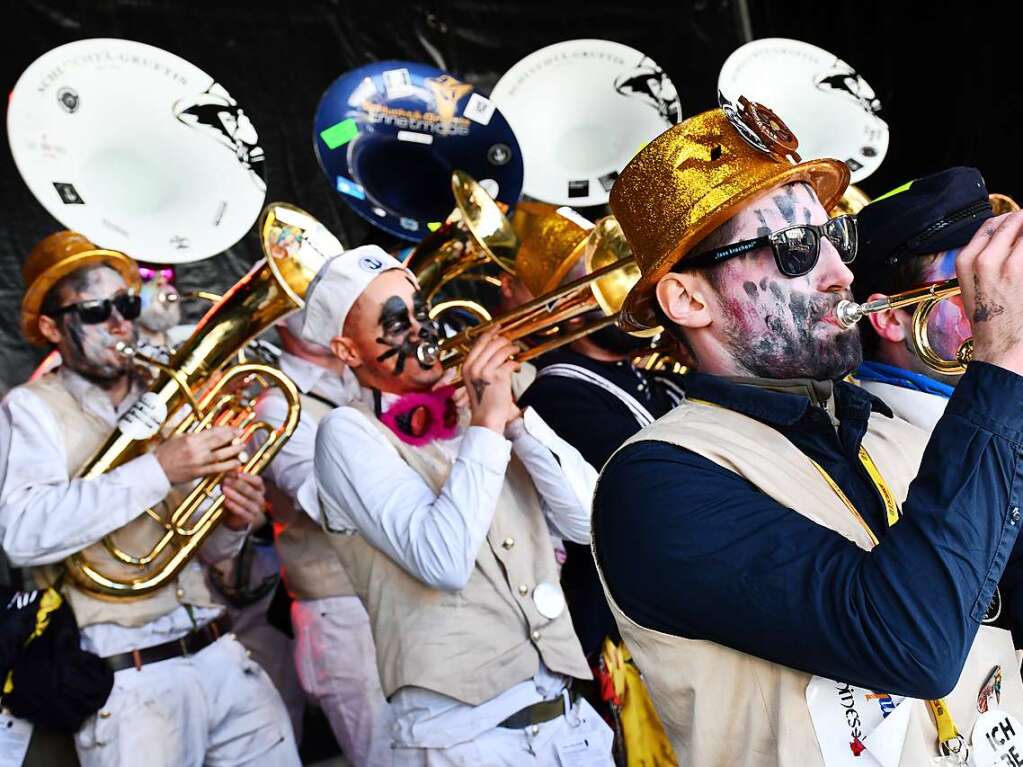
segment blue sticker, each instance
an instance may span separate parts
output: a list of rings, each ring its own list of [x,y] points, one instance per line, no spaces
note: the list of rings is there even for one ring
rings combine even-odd
[[[365,200],[366,196],[362,187],[343,176],[336,176],[336,187],[337,191],[348,196],[361,200]]]

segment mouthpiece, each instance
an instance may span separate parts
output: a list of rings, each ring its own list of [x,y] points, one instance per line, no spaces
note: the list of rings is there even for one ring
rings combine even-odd
[[[430,367],[438,362],[440,358],[440,347],[438,343],[434,341],[425,341],[416,346],[416,357],[419,363],[424,367]]]
[[[836,318],[838,322],[843,328],[847,328],[851,327],[861,320],[865,314],[861,305],[849,300],[842,300],[836,306],[834,312]]]

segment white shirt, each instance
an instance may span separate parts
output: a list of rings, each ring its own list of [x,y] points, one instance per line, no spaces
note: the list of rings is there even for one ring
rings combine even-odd
[[[14,566],[36,566],[58,562],[127,524],[167,495],[171,485],[154,454],[144,455],[98,477],[89,479],[69,478],[65,448],[56,419],[47,405],[27,388],[15,388],[0,402],[0,543]],[[193,608],[194,623],[186,608],[180,607],[144,626],[131,628],[111,623],[96,624],[82,628],[82,647],[103,657],[149,646],[179,637],[219,615],[220,609]],[[137,387],[115,408],[104,391],[63,366],[57,373],[70,394],[83,409],[105,421],[112,429],[143,391]],[[222,526],[206,542],[201,553],[204,560],[212,563],[234,555],[244,539],[245,531],[235,533]],[[187,567],[202,567],[194,559]]]
[[[266,469],[265,475],[286,495],[294,501],[302,484],[311,479],[313,472],[313,459],[318,419],[303,409],[297,428]],[[340,377],[333,371],[283,351],[278,362],[280,370],[292,380],[301,393],[314,395],[336,405],[347,403],[358,390],[358,384],[347,370]],[[287,415],[287,402],[277,389],[271,389],[256,402],[256,413],[258,418],[276,426],[284,422]],[[308,510],[315,521],[319,522],[318,505]]]
[[[533,479],[552,533],[578,543],[587,543],[590,535],[590,502],[597,474],[575,449],[557,437],[531,408],[507,429],[507,439],[487,428],[471,426],[451,440],[435,442],[452,461],[452,469],[440,494],[435,494],[422,477],[407,465],[383,434],[356,409],[342,407],[322,420],[316,439],[315,483],[305,483],[299,493],[303,506],[315,505],[318,495],[328,530],[359,533],[413,576],[437,589],[456,590],[463,588],[472,573],[478,553],[489,530],[513,449]],[[412,687],[401,688],[391,699],[399,745],[442,748],[474,738],[522,708],[557,695],[568,681],[542,665],[536,675],[475,708],[433,691]],[[380,403],[385,410],[399,397],[383,394]]]
[[[887,404],[895,415],[931,433],[942,416],[949,400],[945,397],[939,395],[875,381],[857,381],[860,386]]]

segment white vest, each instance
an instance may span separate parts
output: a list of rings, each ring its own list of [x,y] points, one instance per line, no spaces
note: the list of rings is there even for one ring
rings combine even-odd
[[[643,627],[631,620],[615,603],[605,581],[604,590],[622,635],[641,669],[681,764],[691,767],[743,766],[754,767],[820,767],[824,764],[805,697],[810,675],[709,641],[685,639]],[[687,401],[625,443],[657,441],[676,445],[698,454],[742,476],[767,495],[811,521],[840,534],[867,551],[874,545],[863,527],[804,454],[777,431],[747,416],[722,408]],[[967,739],[977,718],[977,696],[993,667],[1000,665],[1004,675],[999,708],[1023,719],[1023,683],[1009,631],[981,626],[955,690],[945,698],[960,731]],[[928,434],[906,422],[878,415],[872,417],[863,443],[901,504],[917,471]],[[927,767],[936,754],[937,731],[925,702],[908,700],[901,704],[912,706],[908,732],[900,763],[900,767]]]
[[[74,611],[79,626],[110,622],[129,627],[140,627],[183,605],[206,607],[220,607],[210,593],[201,569],[187,565],[172,582],[146,595],[129,598],[105,598],[83,591],[65,573],[61,590]],[[80,468],[99,448],[111,433],[111,427],[101,419],[85,411],[64,387],[58,374],[50,374],[23,386],[43,401],[51,411],[64,438],[69,477],[74,477]],[[146,551],[152,544],[159,526],[147,514],[143,513],[115,533],[118,543],[132,553]],[[137,574],[135,570],[114,560],[99,541],[83,550],[89,561],[99,563],[104,573]],[[32,568],[38,584],[52,586],[62,572],[59,566]],[[180,497],[180,491],[173,490],[155,512],[165,514]]]
[[[282,575],[287,589],[295,599],[304,600],[354,595],[355,591],[338,557],[328,539],[328,534],[302,510],[297,509],[283,515],[291,520],[288,524],[274,523],[276,548],[282,567]],[[302,394],[301,398],[302,416],[318,424],[334,407],[316,398]],[[273,496],[273,504],[293,506],[294,502],[278,490]]]
[[[533,482],[519,460],[511,459],[491,526],[478,554],[470,579],[461,591],[449,592],[432,588],[412,576],[359,535],[330,535],[330,539],[370,616],[382,685],[388,698],[405,685],[429,689],[476,707],[537,673],[541,661],[554,672],[583,679],[592,678],[566,609],[554,620],[540,615],[532,599],[533,588],[540,583],[558,584],[558,572],[547,524]],[[352,406],[379,429],[407,463],[439,494],[451,470],[450,459],[434,444],[415,447],[402,442],[363,405]]]

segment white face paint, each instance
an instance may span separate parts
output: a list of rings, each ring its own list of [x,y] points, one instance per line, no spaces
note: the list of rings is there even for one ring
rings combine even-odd
[[[122,318],[115,307],[107,321],[94,324],[83,323],[75,310],[65,313],[56,320],[61,337],[57,343],[64,364],[84,377],[100,385],[113,385],[130,371],[130,362],[115,349],[119,342],[134,344],[136,340],[136,330],[133,323]],[[119,273],[110,267],[100,266],[73,273],[68,281],[61,287],[60,307],[85,301],[109,299],[128,292],[128,287]]]

